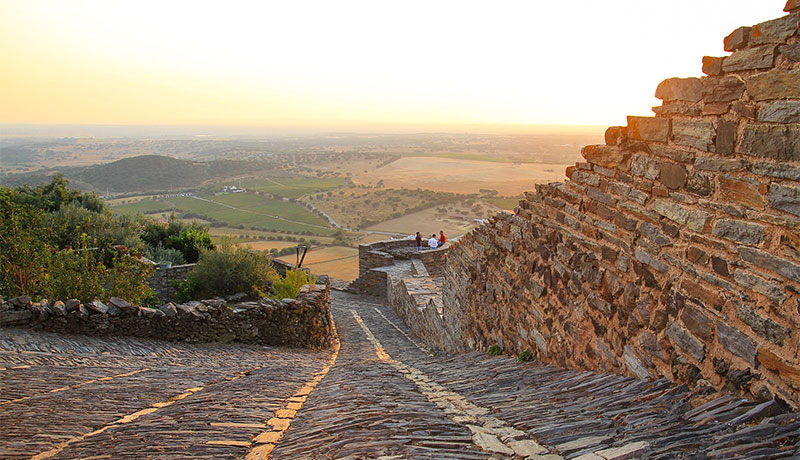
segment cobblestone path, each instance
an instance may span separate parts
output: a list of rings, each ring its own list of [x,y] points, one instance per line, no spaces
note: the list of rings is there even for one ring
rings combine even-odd
[[[566,370],[477,353],[435,356],[409,333],[391,308],[374,299],[334,292],[332,308],[342,345],[334,353],[236,345],[190,345],[126,338],[100,339],[0,329],[0,459],[230,459],[485,459],[578,460],[706,458],[797,458],[800,447],[800,415],[780,411],[776,403],[759,404],[730,397],[693,392],[669,383]]]

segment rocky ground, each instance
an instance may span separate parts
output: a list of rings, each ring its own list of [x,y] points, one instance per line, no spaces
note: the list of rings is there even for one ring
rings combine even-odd
[[[11,329],[0,330],[0,459],[177,459],[181,458],[364,459],[471,459],[506,458],[602,460],[632,458],[670,459],[675,458],[796,458],[800,453],[800,414],[784,413],[777,403],[757,403],[653,381],[567,370],[476,353],[461,355],[434,355],[410,334],[390,308],[376,299],[336,293],[331,303],[342,346],[332,353],[240,345],[188,345],[139,339],[66,336]]]

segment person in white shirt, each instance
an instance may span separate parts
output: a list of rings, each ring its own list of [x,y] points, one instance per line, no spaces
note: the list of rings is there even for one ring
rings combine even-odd
[[[428,241],[428,244],[431,250],[432,249],[436,249],[438,246],[438,242],[435,235],[434,233]]]

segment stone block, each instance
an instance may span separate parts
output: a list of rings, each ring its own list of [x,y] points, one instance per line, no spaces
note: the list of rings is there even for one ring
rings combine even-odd
[[[781,160],[800,161],[800,124],[772,125],[750,124],[745,129],[739,148],[739,152],[744,154]]]
[[[727,102],[711,102],[703,104],[702,115],[723,115],[729,112],[731,107],[731,104]]]
[[[624,345],[623,360],[627,369],[636,376],[641,379],[646,379],[651,377],[648,367],[636,353],[630,345]]]
[[[780,44],[785,43],[787,39],[796,33],[800,24],[800,15],[796,14],[792,14],[783,17],[761,23],[753,27],[750,39],[750,44],[754,46],[764,44]]]
[[[607,128],[605,135],[605,141],[606,145],[611,146],[617,146],[625,136],[625,127],[616,126]]]
[[[722,77],[711,77],[704,80],[704,102],[730,102],[738,100],[742,97],[746,88],[745,82],[738,76],[729,75]]]
[[[756,47],[737,51],[732,55],[724,60],[722,68],[724,72],[733,72],[751,70],[757,70],[770,69],[774,67],[775,59],[777,52],[777,47],[774,45],[763,45]]]
[[[789,337],[791,329],[780,324],[769,318],[766,318],[756,312],[756,310],[750,305],[745,304],[741,302],[737,302],[736,307],[737,316],[753,330],[758,335],[778,345],[783,345],[785,339]]]
[[[796,62],[800,62],[800,43],[794,43],[796,44],[784,45],[779,48],[779,52],[784,56],[791,61]]]
[[[748,181],[741,180],[726,176],[720,174],[717,178],[721,198],[727,201],[743,205],[750,208],[761,209],[766,205],[766,201],[760,191],[758,185]]]
[[[787,298],[781,287],[777,284],[769,281],[747,270],[741,269],[736,269],[734,272],[734,280],[739,284],[744,287],[751,289],[764,295],[774,302],[781,303]]]
[[[717,124],[717,129],[715,145],[716,153],[722,155],[730,155],[734,153],[736,141],[736,133],[737,123],[730,120],[720,119]]]
[[[718,237],[745,244],[754,245],[760,244],[764,239],[766,234],[764,226],[760,224],[737,220],[729,219],[723,219],[716,221],[711,234]]]
[[[688,304],[681,313],[680,318],[685,327],[695,335],[704,341],[709,342],[713,339],[715,332],[714,322],[699,308]]]
[[[647,155],[637,154],[632,157],[630,170],[633,175],[644,177],[651,180],[657,179],[660,173],[661,163],[657,160]]]
[[[618,169],[625,171],[629,170],[629,165],[630,153],[613,146],[603,145],[588,145],[582,148],[581,154],[588,162],[608,168]]]
[[[711,260],[712,264],[712,269],[718,274],[722,276],[730,276],[729,265],[727,261],[717,256],[713,256]]]
[[[710,219],[710,214],[694,209],[690,209],[673,201],[663,200],[656,200],[653,205],[653,210],[659,214],[677,223],[685,225],[691,230],[697,232],[703,232]]]
[[[766,348],[762,347],[758,349],[758,359],[763,367],[776,373],[791,386],[796,389],[800,389],[800,369],[789,365],[782,359]]]
[[[771,122],[788,124],[793,123],[800,123],[800,101],[789,101],[782,100],[766,103],[758,112],[758,121],[767,122]]]
[[[787,0],[787,2],[784,8],[784,11],[794,13],[800,11],[800,0]]]
[[[697,117],[702,115],[702,107],[697,103],[690,103],[679,101],[675,101],[671,102],[666,102],[661,106],[652,107],[653,112],[660,118],[669,118],[677,116],[692,117]]]
[[[27,310],[9,310],[0,312],[0,326],[17,325],[24,324],[28,322],[32,316],[32,311],[25,309]]]
[[[694,164],[695,168],[700,170],[724,172],[737,171],[741,171],[746,169],[749,163],[743,159],[729,159],[714,157],[697,157]]]
[[[696,359],[702,362],[705,357],[706,348],[704,343],[692,334],[686,329],[675,322],[670,322],[666,329],[666,335],[671,338],[676,345],[688,353]]]
[[[757,354],[755,342],[749,336],[735,328],[728,325],[721,321],[717,321],[717,340],[727,350],[735,355],[740,357],[753,367],[757,366],[756,359]]]
[[[724,59],[723,57],[704,56],[702,59],[702,70],[706,75],[713,76],[717,76],[722,74],[722,67]]]
[[[672,124],[672,131],[674,142],[677,144],[693,147],[705,151],[709,151],[709,147],[714,144],[714,138],[716,134],[716,130],[711,122],[700,121],[674,120]]]
[[[634,254],[636,259],[640,262],[649,266],[658,271],[663,273],[669,271],[669,266],[659,258],[656,256],[654,256],[638,245],[634,250]]]
[[[660,83],[657,88],[654,96],[665,101],[675,101],[698,102],[703,98],[704,90],[701,80],[697,78],[670,78]]]
[[[800,187],[791,187],[773,183],[769,187],[768,198],[770,207],[784,211],[795,215],[800,216]]]
[[[627,133],[630,138],[640,140],[666,143],[670,135],[671,123],[669,119],[650,117],[627,116],[628,122]]]
[[[703,265],[708,264],[709,258],[707,253],[701,249],[695,246],[690,246],[687,250],[687,259],[691,262],[698,265]]]
[[[642,441],[638,441],[618,447],[609,448],[597,451],[596,454],[606,460],[623,460],[643,458],[645,454],[649,451],[649,443]]]
[[[752,248],[743,246],[738,248],[739,255],[744,261],[765,269],[769,270],[794,281],[800,283],[800,265],[767,252]]]
[[[687,173],[685,168],[681,165],[666,162],[661,165],[659,177],[659,181],[667,187],[674,190],[681,188],[687,183]]]
[[[752,27],[740,27],[724,38],[724,50],[730,52],[745,48],[748,43],[752,33]]]
[[[757,101],[764,101],[778,99],[800,99],[800,69],[796,69],[791,71],[783,70],[777,70],[756,74],[747,78],[745,82],[747,91],[752,98]]]

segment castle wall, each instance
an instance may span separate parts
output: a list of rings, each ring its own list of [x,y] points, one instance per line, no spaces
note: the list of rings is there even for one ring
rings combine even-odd
[[[629,117],[627,126],[608,128],[605,145],[587,146],[582,152],[586,161],[568,169],[566,182],[539,186],[522,201],[513,215],[499,215],[452,246],[444,272],[444,315],[452,334],[461,334],[466,347],[483,350],[496,343],[512,354],[529,348],[538,359],[565,367],[614,372],[650,378],[665,377],[675,381],[724,387],[763,399],[777,396],[800,407],[800,68],[799,14],[796,2],[789,2],[795,13],[748,28],[738,29],[724,40],[729,56],[703,58],[704,78],[670,79],[659,84],[655,95],[663,101],[653,117]]]

